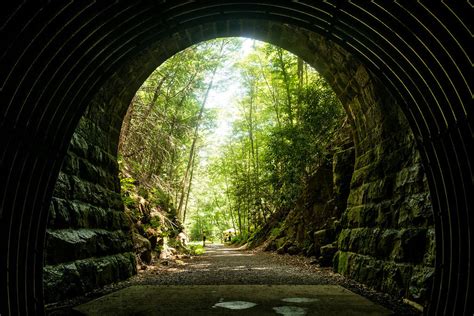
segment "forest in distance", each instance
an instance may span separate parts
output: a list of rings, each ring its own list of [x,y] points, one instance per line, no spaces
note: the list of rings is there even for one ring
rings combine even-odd
[[[173,56],[152,73],[133,98],[123,123],[119,146],[119,159],[122,195],[126,209],[137,231],[143,235],[156,234],[172,236],[184,231],[191,240],[201,240],[204,234],[208,240],[222,241],[225,231],[234,230],[233,242],[245,243],[266,224],[274,213],[287,213],[299,204],[312,174],[330,158],[327,154],[337,146],[337,138],[347,122],[344,110],[329,86],[320,75],[300,58],[281,48],[251,39],[239,38],[226,38],[204,42],[193,46]]]

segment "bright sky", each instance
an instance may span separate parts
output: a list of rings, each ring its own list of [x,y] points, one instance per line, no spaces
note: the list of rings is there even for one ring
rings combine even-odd
[[[232,62],[236,62],[238,60],[232,60],[231,63],[227,63],[223,68],[219,69],[216,74],[216,81],[221,85],[220,89],[213,89],[210,93],[206,107],[210,109],[213,108],[218,109],[220,113],[216,133],[221,136],[228,136],[231,132],[231,123],[237,114],[237,110],[235,100],[239,97],[237,97],[242,90],[241,80],[238,73],[235,73],[232,68]],[[253,49],[253,44],[255,40],[246,38],[244,37],[240,51],[238,51],[238,58],[241,59],[245,58]]]
[[[236,59],[232,60],[221,68],[217,70],[215,80],[218,87],[211,90],[206,104],[207,109],[216,109],[218,114],[217,121],[217,125],[212,136],[208,138],[208,144],[200,150],[201,161],[204,162],[206,157],[212,155],[220,145],[224,144],[232,132],[232,122],[239,116],[236,102],[239,98],[238,96],[243,90],[239,74],[232,69],[232,63],[244,58],[252,51],[255,40],[246,38],[242,38],[242,47],[237,53]]]

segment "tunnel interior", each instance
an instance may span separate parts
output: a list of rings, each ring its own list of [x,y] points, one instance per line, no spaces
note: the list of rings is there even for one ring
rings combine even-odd
[[[293,52],[318,70],[332,86],[350,118],[355,146],[355,164],[347,207],[342,218],[344,228],[339,239],[338,272],[384,291],[418,300],[430,312],[469,311],[470,280],[472,208],[472,171],[468,153],[472,151],[471,97],[468,79],[469,59],[462,40],[469,37],[462,9],[439,4],[383,5],[374,3],[363,5],[339,1],[316,4],[302,1],[289,3],[250,2],[238,5],[231,2],[184,2],[179,4],[139,2],[90,5],[73,1],[67,5],[26,3],[6,10],[1,32],[6,48],[2,55],[1,99],[4,108],[1,129],[4,133],[1,174],[5,184],[1,192],[2,270],[2,309],[5,313],[38,312],[43,309],[43,244],[62,250],[61,255],[45,256],[46,300],[57,300],[48,288],[69,286],[76,294],[133,275],[135,267],[119,192],[116,156],[121,124],[131,99],[141,84],[155,68],[180,50],[207,39],[230,36],[245,36],[268,42]],[[74,240],[96,244],[93,248],[70,247]],[[425,293],[409,293],[414,283]],[[77,285],[76,278],[87,280],[86,274],[91,279]],[[398,254],[391,251],[398,242]]]

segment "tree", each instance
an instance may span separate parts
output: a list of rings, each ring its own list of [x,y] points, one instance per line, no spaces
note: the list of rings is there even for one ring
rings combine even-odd
[[[342,108],[329,87],[319,75],[299,58],[280,48],[267,44],[255,42],[253,51],[243,58],[238,58],[237,50],[243,40],[219,39],[194,46],[174,56],[157,69],[145,82],[135,96],[124,120],[119,149],[129,173],[151,192],[155,192],[161,201],[174,211],[183,222],[187,222],[192,235],[200,239],[203,231],[211,238],[232,227],[237,229],[244,240],[265,223],[271,214],[277,211],[288,211],[294,207],[303,194],[306,183],[311,175],[326,159],[327,149],[344,117]],[[239,116],[233,121],[232,132],[225,144],[214,150],[212,157],[203,157],[201,153],[207,146],[207,140],[215,124],[215,113],[208,109],[206,105],[211,91],[222,84],[222,75],[216,75],[220,68],[232,64],[241,81],[242,90],[235,100]]]

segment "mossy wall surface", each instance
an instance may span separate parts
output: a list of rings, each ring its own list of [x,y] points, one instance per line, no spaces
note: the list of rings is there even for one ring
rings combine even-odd
[[[125,279],[136,273],[136,261],[131,237],[129,220],[125,215],[123,203],[120,194],[120,181],[118,177],[118,167],[116,153],[116,144],[110,140],[113,135],[118,135],[119,131],[112,129],[110,111],[106,116],[103,103],[104,93],[98,93],[85,116],[81,120],[72,139],[56,185],[50,209],[45,252],[44,283],[45,302],[53,302],[80,295],[107,284]],[[115,99],[116,104],[123,101]]]
[[[426,177],[414,139],[407,122],[396,103],[389,94],[380,96],[382,89],[376,88],[380,95],[375,97],[374,88],[379,84],[372,79],[374,83],[362,87],[349,103],[351,108],[356,108],[359,116],[354,118],[356,131],[354,139],[356,152],[354,167],[346,209],[341,218],[341,231],[338,237],[338,251],[334,264],[336,271],[356,280],[393,295],[410,299],[424,305],[428,298],[434,271],[435,244],[434,237],[434,225],[429,190]],[[358,70],[356,74],[365,72]],[[366,109],[363,104],[370,105]]]

